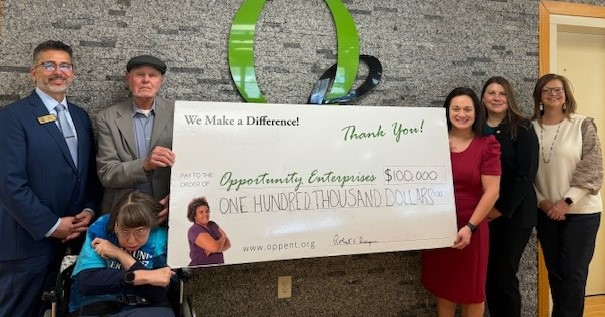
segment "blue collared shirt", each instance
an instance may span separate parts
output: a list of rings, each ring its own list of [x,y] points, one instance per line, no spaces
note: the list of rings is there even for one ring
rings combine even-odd
[[[144,158],[149,154],[153,129],[155,118],[155,100],[149,112],[146,113],[142,110],[133,102],[132,108],[133,114],[133,123],[137,148],[137,155],[139,159]],[[147,182],[135,185],[134,189],[137,190],[153,194],[151,179]]]

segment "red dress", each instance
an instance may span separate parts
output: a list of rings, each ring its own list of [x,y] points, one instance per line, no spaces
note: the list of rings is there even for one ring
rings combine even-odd
[[[471,239],[470,244],[463,249],[444,248],[431,250],[423,250],[422,255],[422,282],[426,289],[436,296],[460,304],[484,303],[489,240],[489,235],[487,221],[483,219]],[[486,137],[476,137],[472,140],[467,149],[459,153],[451,153],[451,159],[456,209],[458,230],[466,225],[483,194],[481,175],[500,175],[500,146],[493,136]]]

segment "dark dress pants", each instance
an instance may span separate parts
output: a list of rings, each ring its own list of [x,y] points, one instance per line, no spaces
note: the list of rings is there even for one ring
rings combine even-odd
[[[520,260],[531,235],[533,228],[521,229],[515,228],[511,223],[510,219],[503,216],[489,222],[490,234],[490,241],[487,276],[486,287],[486,299],[489,311],[491,317],[521,317],[521,297],[519,289],[519,281],[517,276]]]
[[[593,256],[597,231],[600,223],[600,213],[588,214],[566,214],[566,220],[556,221],[549,219],[544,212],[538,210],[538,223],[537,228],[538,236],[544,255],[553,301],[553,308],[552,317],[582,317],[584,309],[585,290],[589,264]]]
[[[55,258],[50,255],[42,255],[18,260],[0,261],[0,316],[23,317],[35,317],[42,316],[44,311],[41,296],[43,290],[54,284],[53,279],[56,279],[56,271]]]

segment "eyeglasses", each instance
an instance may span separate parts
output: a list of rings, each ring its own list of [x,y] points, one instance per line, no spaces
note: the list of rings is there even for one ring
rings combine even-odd
[[[549,88],[545,87],[541,89],[541,92],[545,94],[553,94],[558,95],[564,92],[564,91],[563,87],[557,87]]]
[[[129,230],[116,230],[115,232],[117,236],[122,238],[127,239],[131,236],[132,236],[137,239],[141,239],[145,238],[147,234],[150,229],[148,228],[137,228],[139,229]]]
[[[73,69],[73,65],[69,63],[61,63],[57,65],[55,62],[47,61],[43,62],[36,66],[37,67],[41,67],[46,71],[54,71],[58,69],[64,72],[71,72]]]

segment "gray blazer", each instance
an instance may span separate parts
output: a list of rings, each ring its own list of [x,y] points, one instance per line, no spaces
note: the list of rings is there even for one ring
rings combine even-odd
[[[97,115],[98,149],[96,158],[97,168],[97,173],[102,184],[105,188],[101,208],[101,213],[109,213],[123,196],[132,191],[135,185],[151,180],[154,197],[159,200],[168,195],[170,187],[170,167],[156,169],[148,174],[143,169],[144,158],[137,158],[137,150],[134,130],[132,108],[133,102],[130,98],[125,101],[107,108]],[[171,149],[172,145],[174,109],[174,101],[156,96],[155,101],[155,118],[150,147],[151,150],[156,146],[161,146]]]

